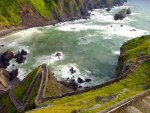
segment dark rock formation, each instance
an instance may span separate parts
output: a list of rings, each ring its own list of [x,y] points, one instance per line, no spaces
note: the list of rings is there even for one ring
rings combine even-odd
[[[106,10],[107,12],[111,11],[111,8],[107,8]]]
[[[78,85],[74,79],[71,79],[69,82],[69,87],[74,90],[77,90],[78,89]]]
[[[4,52],[1,56],[1,60],[4,61],[10,61],[14,56],[13,52],[9,51]]]
[[[114,20],[122,20],[129,14],[131,14],[131,12],[130,8],[126,9],[123,9],[118,13],[114,15]]]
[[[21,53],[19,50],[17,54],[15,54],[14,58],[16,58],[16,62],[19,64],[24,63],[26,58],[25,55],[27,55],[27,51],[23,50],[21,50]]]
[[[12,80],[18,76],[18,69],[13,69],[9,74],[10,76],[10,80]]]
[[[80,83],[84,83],[84,80],[79,77],[78,76],[77,82]]]
[[[127,10],[127,14],[131,14],[131,9],[129,7]]]
[[[0,68],[4,68],[5,69],[11,64],[9,63],[10,61],[14,56],[13,52],[9,51],[7,51],[3,53],[0,58]]]
[[[77,73],[76,72],[76,70],[74,70],[73,66],[70,70],[71,74]]]
[[[53,25],[58,22],[62,22],[68,20],[74,20],[79,18],[83,18],[87,16],[89,16],[88,10],[91,10],[99,8],[107,8],[109,9],[113,7],[114,6],[119,6],[123,5],[124,2],[126,2],[126,0],[110,0],[112,1],[104,0],[70,0],[67,6],[67,8],[64,1],[62,0],[57,0],[57,4],[56,2],[57,8],[53,8],[51,9],[51,13],[50,15],[52,16],[51,19],[46,19],[40,15],[36,8],[26,5],[25,4],[21,6],[21,13],[22,25],[24,26],[28,26],[30,27],[44,25],[51,24]],[[32,14],[29,13],[32,12]]]
[[[4,68],[5,69],[10,65],[9,61],[0,61],[0,68]]]
[[[24,63],[26,58],[24,56],[20,55],[20,56],[16,58],[16,62],[19,64]]]
[[[85,82],[91,82],[91,79],[87,78],[86,77]]]
[[[21,51],[22,56],[23,55],[27,55],[27,50],[26,52],[23,48]]]

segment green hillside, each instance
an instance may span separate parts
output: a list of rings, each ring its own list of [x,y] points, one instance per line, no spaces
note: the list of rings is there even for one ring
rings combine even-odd
[[[44,113],[48,112],[55,113],[74,113],[74,111],[83,111],[80,113],[97,113],[97,112],[105,109],[110,106],[115,104],[121,101],[137,94],[144,91],[145,90],[150,88],[150,71],[149,66],[150,68],[150,62],[145,62],[130,76],[118,82],[108,86],[92,91],[81,94],[79,94],[72,96],[63,98],[48,102],[47,102],[42,105],[51,105],[51,107],[49,107],[32,111],[29,113],[39,113],[43,112]],[[123,45],[121,49],[123,51],[120,53],[124,54],[125,59],[128,60],[132,60],[132,61],[139,57],[138,56],[139,52],[142,52],[144,56],[150,54],[148,50],[150,49],[150,36],[142,36],[144,37],[136,38],[127,42]],[[95,105],[99,106],[95,108],[94,107]]]
[[[88,0],[0,0],[0,29],[2,29],[4,27],[17,26],[22,24],[22,19],[27,19],[25,18],[21,18],[21,15],[24,14],[30,15],[30,17],[32,17],[38,14],[40,14],[41,18],[42,18],[46,21],[59,20],[63,19],[64,20],[70,18],[85,16],[87,16],[88,10],[88,5],[89,3],[91,7],[91,3],[88,2]],[[102,2],[104,6],[112,6],[123,2],[126,0],[117,0],[119,1],[113,0],[92,0],[92,7],[95,8],[95,7],[100,8]],[[33,20],[30,21],[31,25]],[[34,18],[37,20],[38,20],[38,18]],[[34,24],[33,26],[35,26]]]

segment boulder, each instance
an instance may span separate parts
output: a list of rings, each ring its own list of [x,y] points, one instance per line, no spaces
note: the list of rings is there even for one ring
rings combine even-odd
[[[26,52],[23,48],[21,51],[22,56],[23,55],[27,55],[27,50]]]
[[[13,57],[16,58],[16,62],[19,64],[24,63],[26,58],[26,57],[23,56],[26,54],[26,51],[22,50],[21,53],[19,50],[18,53]]]
[[[91,82],[91,79],[87,78],[86,77],[85,82]]]
[[[21,56],[21,52],[19,50],[18,53],[17,52],[14,56],[14,58],[17,58]]]
[[[21,55],[21,56],[16,59],[16,62],[19,64],[24,63],[26,58],[25,57]]]
[[[1,61],[0,64],[0,68],[4,68],[5,69],[10,65],[9,61]]]
[[[12,80],[18,76],[18,69],[13,69],[9,74],[10,76],[10,80]]]
[[[84,80],[79,77],[78,77],[77,81],[79,82],[77,83],[84,83]]]
[[[71,68],[70,69],[71,74],[72,74],[76,73],[76,69],[75,71],[73,67]]]
[[[107,12],[111,11],[111,8],[107,8],[106,10]]]
[[[1,61],[10,61],[14,56],[13,52],[9,51],[4,52],[1,56]]]
[[[55,56],[60,57],[61,55],[61,53],[57,52]]]
[[[121,11],[114,15],[114,20],[122,20],[129,14],[131,14],[131,12],[130,8],[126,9],[122,9]]]
[[[127,10],[127,14],[131,14],[131,9],[129,7]]]

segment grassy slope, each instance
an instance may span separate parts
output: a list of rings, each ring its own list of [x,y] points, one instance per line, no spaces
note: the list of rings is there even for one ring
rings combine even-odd
[[[150,36],[141,36],[143,37],[132,39],[134,40],[131,40],[124,44],[122,48],[121,49],[124,54],[125,61],[130,60],[132,62],[134,62],[137,57],[145,55],[150,54]]]
[[[40,15],[46,19],[48,19],[52,18],[51,15],[52,10],[55,8],[59,11],[58,2],[58,0],[0,0],[0,25],[7,26],[13,26],[18,25],[22,22],[21,21],[19,14],[20,10],[20,6],[25,4],[30,5],[31,5],[38,11]],[[63,1],[68,4],[69,4],[70,1],[66,0]]]
[[[33,6],[37,11],[40,15],[46,19],[50,20],[53,19],[52,14],[52,13],[55,9],[55,16],[59,16],[63,15],[64,12],[69,14],[72,13],[73,9],[73,8],[76,9],[76,13],[78,13],[79,9],[79,7],[83,5],[82,1],[80,0],[63,0],[64,4],[63,10],[62,12],[61,5],[60,7],[58,3],[62,0],[0,0],[0,27],[3,26],[8,26],[6,27],[12,26],[16,26],[21,24],[20,14],[21,12],[20,7],[23,5]],[[115,0],[106,0],[106,3],[109,4],[113,4],[113,1]],[[94,4],[95,2],[96,4],[97,0],[92,0]],[[31,9],[28,10],[32,12],[32,8]],[[74,5],[75,7],[73,7]]]
[[[5,113],[16,113],[17,112],[15,106],[14,108],[13,104],[10,99],[8,94],[1,96],[0,99],[0,112]],[[5,112],[1,112],[5,109],[7,110]]]
[[[43,112],[44,113],[48,112],[55,113],[69,113],[73,111],[74,110],[84,109],[86,110],[82,113],[96,113],[96,112],[104,109],[121,101],[122,100],[137,94],[143,91],[148,88],[150,88],[150,71],[149,66],[150,68],[150,62],[149,62],[142,64],[136,72],[135,72],[130,76],[125,79],[106,87],[92,91],[81,94],[63,98],[62,99],[58,99],[51,102],[47,102],[46,104],[50,104],[53,105],[52,107],[40,109],[33,111],[30,112],[33,113],[39,113]],[[130,41],[125,44],[124,45],[122,48],[123,51],[125,56],[127,57],[126,60],[132,60],[138,57],[137,53],[142,52],[145,54],[148,54],[147,50],[149,50],[150,36],[146,36],[142,38],[137,38]],[[97,96],[106,97],[111,95],[116,95],[116,98],[112,100],[102,104],[102,102],[101,101],[97,102],[96,103],[95,99]],[[92,111],[87,110],[87,109],[96,104],[101,104],[103,105],[102,106],[96,109],[90,110]],[[82,104],[85,103],[87,104]]]
[[[16,87],[15,86],[14,93],[15,95],[18,100],[22,102],[24,95],[26,92],[29,86],[35,75],[37,71],[37,69],[36,69],[28,75],[25,79],[24,82],[23,82]],[[8,111],[5,113],[15,113],[17,112],[11,101],[9,97],[9,95],[3,95],[0,99],[0,110],[1,108],[1,106],[5,106]],[[34,104],[35,97],[36,97],[39,86],[41,79],[42,78],[38,78],[38,79],[35,86],[37,87],[34,87],[33,92],[31,95],[31,97],[29,99],[29,103],[30,105]],[[1,110],[0,111],[1,113]]]
[[[24,95],[29,87],[35,75],[36,75],[37,69],[36,69],[30,73],[24,80],[22,83],[15,87],[14,92],[14,94],[19,101],[22,101],[24,97]]]

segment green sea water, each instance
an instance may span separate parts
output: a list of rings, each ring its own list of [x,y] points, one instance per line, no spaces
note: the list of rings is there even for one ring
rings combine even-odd
[[[150,33],[150,8],[148,4],[150,2],[147,0],[130,0],[125,6],[113,8],[110,12],[107,12],[103,9],[98,9],[91,12],[91,19],[87,20],[78,20],[71,22],[60,23],[55,26],[49,26],[34,28],[17,32],[6,36],[0,39],[0,44],[4,44],[5,46],[0,48],[1,53],[7,50],[11,50],[15,52],[19,50],[24,49],[28,51],[27,59],[25,63],[20,65],[16,64],[12,59],[11,64],[15,64],[15,66],[10,65],[7,70],[11,70],[14,68],[19,68],[19,74],[18,78],[24,79],[29,72],[33,69],[39,65],[44,63],[48,64],[50,68],[55,74],[58,79],[68,78],[74,77],[76,80],[79,76],[84,79],[86,78],[90,78],[92,79],[91,83],[81,84],[84,86],[100,84],[116,77],[115,72],[121,45],[126,41],[135,37]],[[132,14],[128,16],[128,17],[121,21],[113,21],[113,15],[117,12],[124,8],[127,8],[130,7],[132,11]],[[70,74],[70,68],[72,67],[76,70],[76,74]],[[60,52],[61,54],[60,58],[55,56],[57,52]],[[131,31],[132,29],[136,29],[136,31]],[[123,27],[120,26],[123,25]]]

